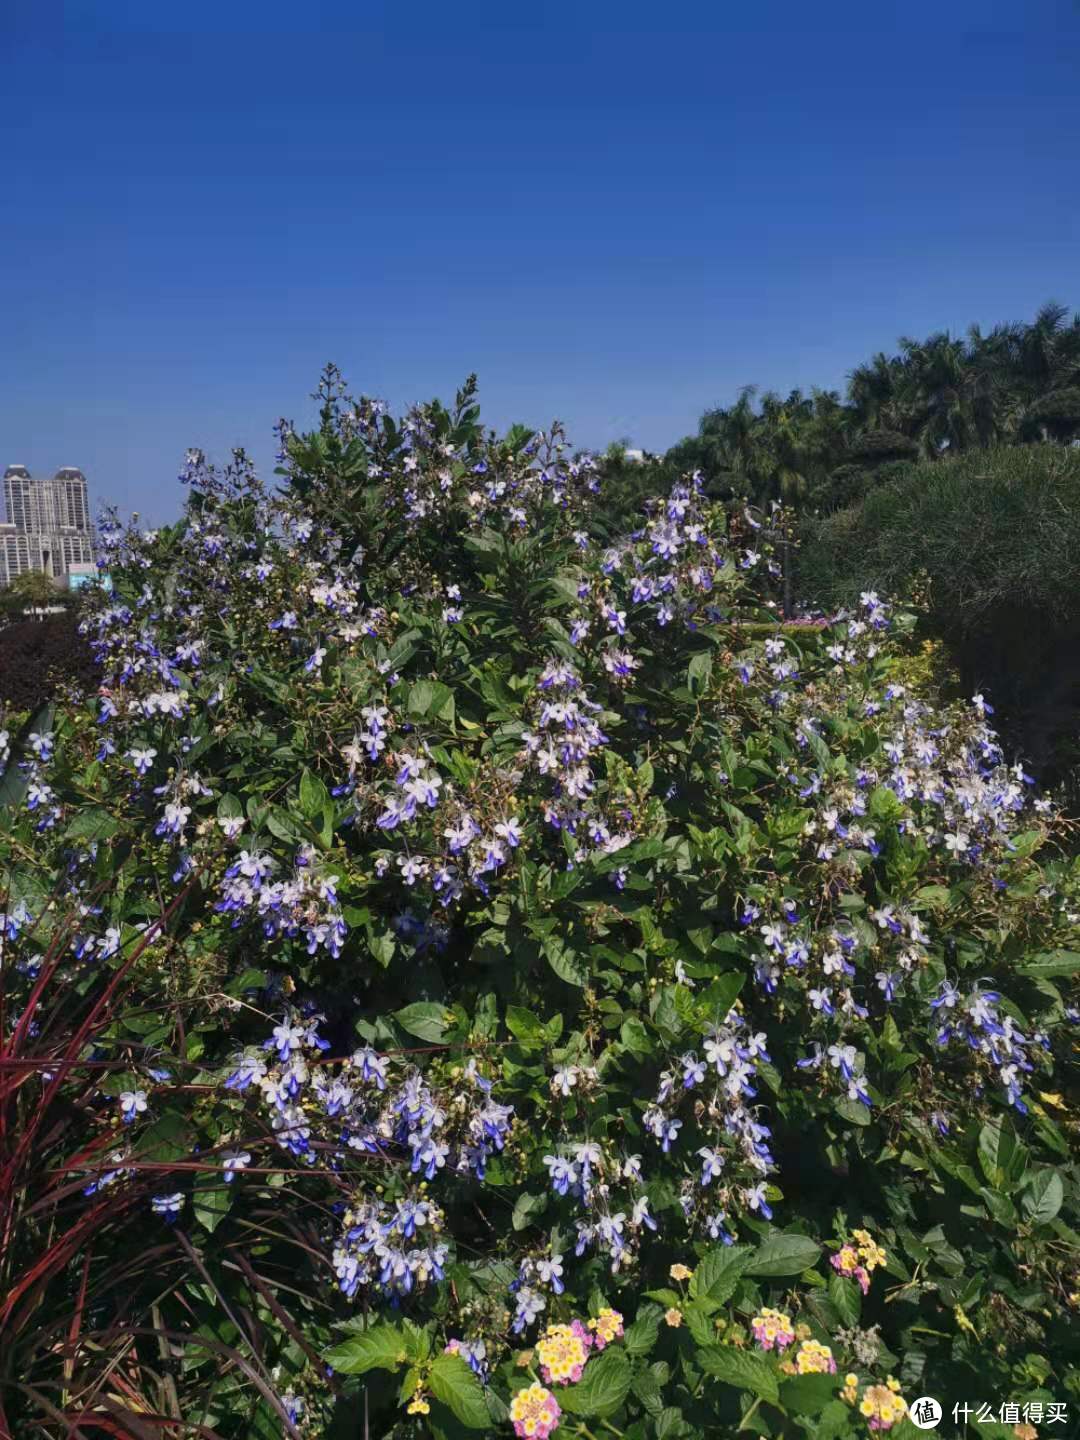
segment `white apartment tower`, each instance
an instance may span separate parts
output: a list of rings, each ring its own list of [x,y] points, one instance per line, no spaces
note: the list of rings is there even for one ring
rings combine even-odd
[[[86,477],[77,467],[62,467],[52,478],[34,478],[25,465],[11,464],[5,470],[3,480],[6,523],[0,523],[0,586],[6,585],[18,575],[29,570],[40,571],[62,583],[72,567],[92,563],[94,559],[93,539]]]

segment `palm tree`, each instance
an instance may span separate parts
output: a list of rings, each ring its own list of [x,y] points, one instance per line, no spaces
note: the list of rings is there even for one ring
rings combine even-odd
[[[887,461],[912,459],[912,442],[927,460],[1002,443],[1080,438],[1080,314],[1070,318],[1064,306],[1053,302],[1043,306],[1030,324],[1001,323],[986,333],[974,325],[963,338],[941,330],[921,340],[903,336],[894,355],[881,351],[849,373],[846,403],[834,392],[765,393],[757,404],[754,387],[745,387],[731,406],[711,408],[702,415],[697,432],[668,452],[667,460],[675,469],[700,468],[712,482],[762,502],[776,498],[794,504],[822,489],[840,469],[873,469]]]
[[[900,429],[897,398],[902,368],[900,357],[889,357],[881,351],[868,362],[856,367],[849,375],[848,398],[859,427],[863,430],[881,428]]]

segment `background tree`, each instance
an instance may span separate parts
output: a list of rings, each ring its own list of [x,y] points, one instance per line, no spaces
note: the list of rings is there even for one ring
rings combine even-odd
[[[679,442],[664,457],[675,467],[701,469],[710,485],[761,503],[774,499],[805,509],[827,512],[856,500],[882,480],[881,466],[921,458],[932,461],[994,446],[1049,441],[1066,443],[1080,435],[1080,317],[1049,301],[1029,323],[1002,323],[985,332],[973,325],[964,337],[939,330],[924,338],[902,337],[894,354],[879,353],[851,370],[845,399],[835,391],[766,392],[758,402],[754,386],[744,387],[731,407],[716,406],[703,413],[696,434]]]
[[[68,592],[61,590],[50,577],[35,569],[18,574],[0,593],[0,606],[7,615],[18,616],[33,608],[43,608],[67,603]]]

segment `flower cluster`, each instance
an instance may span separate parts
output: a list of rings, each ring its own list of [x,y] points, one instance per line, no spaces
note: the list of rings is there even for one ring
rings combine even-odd
[[[998,1080],[1009,1104],[1021,1114],[1028,1114],[1028,1107],[1023,1098],[1023,1077],[1036,1069],[1035,1055],[1050,1053],[1049,1038],[1045,1034],[1026,1035],[1011,1015],[999,1010],[1000,994],[977,983],[964,995],[954,983],[945,978],[929,1004],[937,1016],[936,1042],[942,1048],[953,1046],[982,1057],[997,1071]]]
[[[825,1373],[830,1374],[836,1373],[837,1367],[830,1347],[812,1338],[801,1342],[791,1363],[794,1373],[801,1374]]]
[[[496,813],[484,824],[475,808],[461,800],[454,786],[446,782],[427,753],[416,745],[389,751],[384,759],[393,776],[392,786],[368,786],[357,790],[353,800],[359,810],[374,792],[381,807],[373,823],[386,836],[397,832],[406,846],[396,857],[396,873],[408,889],[426,882],[442,907],[449,907],[462,898],[467,885],[487,896],[491,879],[501,873],[524,839],[520,822],[512,813]],[[382,875],[389,869],[390,859],[385,851],[376,858],[376,873]],[[344,750],[352,764],[357,744],[356,739]]]
[[[225,871],[217,911],[231,916],[234,929],[248,919],[257,920],[267,940],[282,936],[301,939],[309,955],[322,948],[336,958],[348,933],[336,892],[337,876],[320,874],[315,867],[313,847],[303,845],[296,855],[293,874],[286,880],[273,879],[278,864],[271,855],[257,851],[242,850]]]
[[[830,1257],[830,1263],[838,1274],[857,1280],[864,1295],[869,1291],[871,1272],[885,1264],[887,1257],[883,1248],[864,1230],[854,1230],[852,1241],[843,1245],[837,1253]]]
[[[599,1310],[598,1315],[589,1319],[588,1326],[593,1335],[593,1343],[598,1351],[602,1351],[607,1345],[622,1337],[624,1333],[623,1317],[620,1312],[609,1307],[604,1307]]]
[[[432,1410],[431,1323],[483,1384],[500,1384],[508,1335],[535,1334],[536,1380],[511,1398],[517,1435],[548,1436],[578,1382],[621,1370],[622,1314],[586,1299],[607,1267],[624,1293],[671,1261],[765,1235],[794,1149],[821,1168],[918,1148],[925,1167],[967,1164],[984,1118],[1007,1103],[1023,1118],[1060,1020],[1078,1018],[1067,984],[1064,860],[1037,876],[1028,855],[1050,827],[1022,769],[1005,765],[985,703],[928,707],[903,686],[887,607],[871,592],[818,636],[772,619],[746,578],[771,571],[769,525],[708,502],[698,475],[636,510],[623,540],[590,515],[596,466],[567,456],[560,431],[494,440],[471,422],[468,392],[454,414],[421,406],[396,426],[375,401],[322,396],[336,462],[282,426],[285,493],[270,500],[240,459],[220,475],[195,451],[184,468],[193,498],[184,524],[158,536],[106,525],[104,544],[117,598],[96,597],[86,626],[104,674],[95,714],[75,708],[18,743],[27,798],[19,838],[41,849],[48,889],[16,859],[0,935],[21,992],[58,936],[60,985],[90,985],[157,914],[163,948],[129,972],[154,1026],[82,1054],[114,1072],[89,1103],[102,1125],[88,1196],[131,1177],[143,1125],[183,1113],[190,1085],[154,1090],[160,1050],[221,1080],[187,1118],[204,1168],[218,1167],[222,1200],[240,1210],[274,1169],[315,1204],[338,1287],[367,1310],[400,1307],[411,1373],[400,1400],[413,1418]],[[782,1375],[835,1374],[838,1363],[878,1366],[878,1326],[815,1339],[790,1306],[752,1314],[751,1340]],[[690,1353],[724,1326],[685,1293],[691,1267],[673,1264],[662,1345]],[[866,1230],[838,1234],[830,1266],[866,1292],[886,1253]],[[897,1386],[850,1376],[843,1394],[878,1430],[904,1415]],[[205,1051],[178,1048],[169,996],[189,978]],[[1025,1219],[1071,1207],[1072,1195],[1027,1178],[1017,1183]],[[118,829],[116,885],[83,808]],[[182,1216],[186,1193],[145,1196],[166,1225]],[[1053,1145],[1053,1119],[1022,1125],[1029,1154]],[[691,1427],[712,1402],[708,1378],[684,1408]],[[626,1426],[647,1428],[634,1375]],[[973,1125],[953,1126],[952,1096],[971,1105]],[[924,1199],[904,1181],[914,1235]],[[851,1191],[850,1205],[874,1207],[872,1186]],[[404,1031],[425,1047],[386,1053]],[[888,1096],[888,1126],[865,1123]],[[805,1199],[808,1235],[821,1197]]]
[[[575,1199],[586,1212],[586,1219],[576,1219],[575,1255],[580,1256],[594,1248],[610,1257],[612,1273],[617,1273],[631,1258],[643,1232],[657,1229],[644,1188],[640,1155],[625,1155],[610,1144],[586,1140],[572,1143],[563,1154],[550,1153],[543,1156],[553,1191],[558,1195]]]
[[[579,672],[567,661],[552,659],[538,677],[531,705],[532,724],[522,735],[522,757],[525,764],[550,783],[552,794],[541,806],[546,824],[574,839],[580,849],[606,855],[626,847],[634,836],[626,829],[627,815],[606,816],[592,799],[597,784],[593,765],[597,752],[609,742],[596,719],[602,707],[587,696]]]
[[[770,1128],[761,1122],[754,1104],[758,1066],[769,1059],[764,1032],[753,1032],[741,1010],[732,1008],[720,1021],[708,1025],[701,1055],[695,1049],[681,1054],[677,1067],[663,1071],[655,1101],[644,1111],[643,1124],[665,1155],[680,1143],[685,1122],[678,1112],[685,1109],[694,1115],[700,1137],[707,1142],[696,1149],[697,1180],[684,1182],[681,1198],[684,1215],[700,1224],[712,1238],[731,1243],[728,1215],[733,1207],[755,1211],[768,1220],[772,1215],[764,1177],[775,1167],[769,1146]]]
[[[418,1382],[406,1408],[406,1413],[410,1415],[420,1414],[425,1415],[430,1413],[430,1404],[423,1389],[422,1382]]]
[[[900,1384],[891,1376],[885,1385],[875,1384],[867,1386],[862,1393],[862,1399],[858,1400],[857,1377],[849,1374],[845,1379],[845,1385],[841,1392],[842,1397],[853,1405],[857,1399],[859,1412],[866,1420],[870,1431],[887,1431],[902,1420],[907,1412],[907,1405],[900,1392]]]
[[[341,1291],[351,1298],[362,1292],[374,1291],[393,1301],[443,1279],[450,1249],[442,1238],[446,1219],[441,1209],[431,1201],[411,1193],[393,1203],[386,1200],[361,1200],[343,1212],[338,1242],[331,1258]]]
[[[581,608],[571,617],[569,641],[584,650],[596,635],[598,656],[606,673],[618,684],[641,664],[629,648],[629,627],[639,621],[662,631],[676,622],[693,630],[700,622],[721,619],[723,611],[719,601],[724,581],[736,571],[735,557],[725,536],[717,531],[715,515],[702,500],[703,477],[697,472],[688,481],[677,483],[666,497],[650,502],[644,527],[600,553],[593,573],[578,586]],[[745,552],[742,569],[753,569],[761,558],[758,552]]]
[[[487,1351],[486,1343],[483,1339],[463,1340],[456,1338],[451,1338],[444,1348],[444,1353],[459,1355],[481,1380],[485,1380],[488,1374]]]
[[[521,1440],[546,1440],[558,1426],[562,1411],[553,1393],[537,1382],[516,1392],[510,1406],[510,1417],[516,1436]]]
[[[825,648],[842,676],[836,700],[879,727],[880,755],[873,763],[847,755],[820,721],[820,673],[813,687],[802,687],[798,667],[785,667],[783,636],[764,642],[764,665],[781,688],[772,697],[792,718],[797,743],[812,764],[784,772],[808,817],[801,820],[806,859],[822,868],[824,894],[834,903],[863,888],[865,871],[883,854],[936,852],[941,865],[976,875],[989,888],[1005,890],[1017,834],[1049,813],[1047,802],[1031,799],[1023,767],[1005,768],[997,739],[986,721],[991,709],[979,695],[970,707],[944,713],[913,698],[872,664],[889,618],[876,594],[863,595],[860,615],[838,622],[845,637]],[[755,982],[763,996],[802,1001],[806,1007],[809,1053],[797,1062],[800,1069],[818,1072],[821,1085],[846,1089],[846,1098],[870,1109],[872,1096],[858,1033],[876,1012],[926,996],[921,980],[938,937],[932,933],[919,904],[884,898],[861,919],[858,909],[800,917],[788,895],[757,884],[743,903],[739,918],[761,945],[753,961]],[[939,1013],[938,1044],[992,1065],[1008,1104],[1025,1114],[1024,1077],[1049,1061],[1049,1037],[1029,1034],[996,1006],[1000,995],[980,982],[966,993],[949,978],[928,998],[932,1010]],[[742,664],[744,684],[754,682],[755,661]],[[851,667],[859,667],[860,687],[851,686]]]
[[[596,458],[587,454],[569,458],[564,430],[557,422],[548,430],[522,434],[514,444],[490,440],[478,430],[465,441],[440,405],[413,406],[395,428],[383,402],[364,397],[354,401],[336,397],[329,419],[342,442],[368,451],[368,479],[380,479],[388,512],[411,533],[462,521],[469,526],[525,532],[534,526],[539,515],[553,507],[565,515],[568,526],[587,506],[600,487]],[[286,469],[297,463],[297,446],[286,435],[282,452]],[[459,416],[467,416],[472,392],[467,387],[458,396]]]
[[[751,1329],[755,1340],[767,1351],[774,1349],[781,1351],[794,1342],[796,1337],[791,1317],[785,1313],[769,1307],[764,1307],[751,1320]]]
[[[452,1175],[483,1178],[488,1158],[505,1147],[514,1111],[492,1098],[492,1082],[481,1075],[474,1059],[437,1091],[414,1065],[398,1063],[365,1045],[340,1062],[325,1063],[329,1043],[318,1032],[321,1015],[290,1010],[261,1047],[236,1056],[224,1088],[240,1093],[255,1087],[278,1145],[307,1164],[319,1154],[340,1166],[351,1151],[403,1164],[418,1183]],[[443,1231],[443,1213],[431,1200],[409,1193],[396,1200],[362,1198],[345,1212],[333,1260],[340,1287],[349,1297],[370,1286],[392,1297],[442,1278],[448,1247],[436,1237]]]
[[[551,1324],[537,1342],[536,1350],[543,1378],[547,1384],[570,1384],[580,1380],[594,1339],[579,1319],[567,1324]]]
[[[63,812],[48,777],[51,764],[55,757],[55,737],[52,731],[36,731],[29,734],[23,758],[18,761],[18,767],[25,777],[25,808],[35,817],[35,828],[39,833],[52,829],[61,817]],[[5,731],[5,751],[8,746]]]

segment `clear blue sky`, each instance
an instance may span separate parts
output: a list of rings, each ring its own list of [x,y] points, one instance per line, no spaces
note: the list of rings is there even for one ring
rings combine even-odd
[[[96,0],[1,0],[3,172],[0,191],[0,463],[24,461],[37,473],[81,464],[95,493],[160,522],[178,511],[177,465],[189,443],[220,456],[241,443],[269,470],[275,417],[311,418],[309,395],[323,361],[334,358],[356,388],[400,404],[451,393],[468,371],[478,371],[485,417],[495,425],[562,417],[576,442],[600,447],[618,436],[660,450],[694,427],[703,407],[732,399],[739,386],[841,385],[850,366],[903,334],[1027,317],[1050,296],[1080,308],[1080,15],[1071,0],[820,0],[521,3],[336,0]]]

